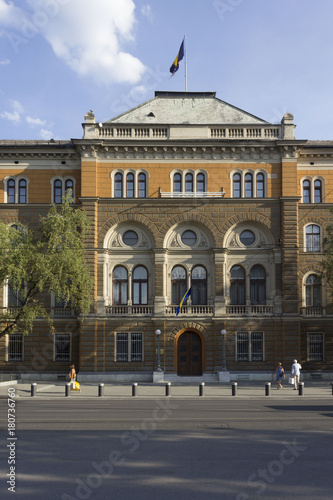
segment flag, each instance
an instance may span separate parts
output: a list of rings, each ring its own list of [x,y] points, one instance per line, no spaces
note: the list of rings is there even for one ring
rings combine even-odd
[[[181,301],[179,306],[176,309],[176,315],[177,317],[183,304],[188,298],[191,294],[191,286],[184,296]]]
[[[170,66],[170,71],[172,74],[172,76],[176,73],[179,68],[179,63],[184,57],[184,38],[183,40],[178,53],[171,67]]]

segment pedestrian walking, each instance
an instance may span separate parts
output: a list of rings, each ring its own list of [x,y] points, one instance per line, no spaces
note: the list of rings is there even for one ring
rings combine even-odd
[[[283,388],[283,387],[281,383],[282,379],[286,378],[285,377],[284,368],[283,370],[282,363],[279,362],[277,367],[273,373],[272,375],[272,379],[275,373],[276,375],[277,388],[279,389]]]
[[[69,376],[71,383],[71,390],[76,390],[80,392],[81,392],[80,385],[76,380],[76,376],[75,365],[73,364],[74,365],[70,365],[70,369]]]
[[[297,362],[296,358],[295,360],[294,358],[293,363],[291,370],[291,375],[294,379],[294,390],[298,390],[299,386],[300,376],[300,371],[302,368],[301,364]]]

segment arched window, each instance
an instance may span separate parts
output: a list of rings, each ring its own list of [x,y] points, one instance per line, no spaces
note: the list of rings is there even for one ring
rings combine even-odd
[[[113,305],[126,305],[128,300],[128,274],[126,269],[122,266],[116,266],[113,271]]]
[[[65,194],[70,196],[70,198],[74,198],[74,183],[72,179],[66,179],[65,182]]]
[[[53,188],[54,190],[54,203],[57,204],[61,204],[62,202],[62,180],[58,179],[57,178],[54,182]]]
[[[321,180],[318,179],[314,181],[314,203],[322,203],[322,184]]]
[[[144,305],[148,304],[148,273],[146,268],[142,266],[138,266],[133,270],[132,285],[132,297],[133,305]]]
[[[18,202],[22,204],[28,203],[27,202],[27,181],[24,179],[20,179],[19,181],[19,185]]]
[[[198,193],[202,193],[206,191],[205,181],[205,177],[203,173],[199,173],[197,176],[197,191]]]
[[[259,198],[264,198],[265,196],[265,181],[264,174],[262,173],[258,173],[256,177],[256,196]]]
[[[193,192],[193,175],[191,173],[187,173],[185,177],[185,191],[188,192]]]
[[[7,183],[7,197],[8,203],[15,203],[15,180],[13,179],[9,179]]]
[[[185,269],[181,266],[175,266],[172,271],[172,304],[176,304],[179,305],[187,290],[187,286],[186,273]]]
[[[147,195],[146,176],[146,174],[144,173],[140,173],[138,177],[138,197],[141,198],[145,198]]]
[[[192,297],[192,304],[197,305],[207,305],[207,274],[206,269],[202,266],[195,266],[192,271],[191,275]]]
[[[115,197],[118,198],[122,198],[123,196],[123,174],[118,172],[115,176]]]
[[[314,224],[311,224],[306,227],[306,251],[309,252],[319,252],[320,250],[320,227]]]
[[[264,268],[258,265],[253,266],[250,272],[250,297],[252,305],[261,305],[266,304],[266,274]]]
[[[133,198],[134,196],[134,174],[132,173],[128,173],[126,179],[126,194],[127,198]]]
[[[245,196],[246,198],[250,198],[253,197],[253,176],[251,173],[247,173],[245,176]]]
[[[311,203],[311,198],[310,181],[308,180],[304,180],[303,183],[303,203]]]
[[[175,173],[173,179],[173,192],[176,193],[181,193],[182,191],[182,177],[180,173]]]
[[[241,188],[241,176],[239,173],[235,173],[233,176],[233,197],[236,198],[240,198],[242,193]]]
[[[306,307],[317,307],[322,305],[321,292],[321,280],[319,276],[314,274],[312,274],[307,277],[305,284],[306,300]]]
[[[245,274],[244,270],[241,266],[237,265],[232,267],[230,277],[230,303],[233,305],[245,305]]]

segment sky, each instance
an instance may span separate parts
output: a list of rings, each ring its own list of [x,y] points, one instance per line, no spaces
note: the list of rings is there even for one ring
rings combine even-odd
[[[93,109],[97,122],[104,122],[154,97],[155,90],[185,91],[185,60],[181,61],[179,71],[171,78],[170,67],[186,34],[187,91],[215,91],[218,98],[272,123],[279,123],[286,112],[293,113],[296,139],[333,140],[332,56],[333,52],[333,0],[60,0],[0,0],[0,139],[27,140],[65,140],[82,137],[82,124],[86,112]]]

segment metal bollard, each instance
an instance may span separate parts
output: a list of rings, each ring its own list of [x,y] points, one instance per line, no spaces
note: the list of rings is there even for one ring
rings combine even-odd
[[[271,383],[270,382],[266,382],[265,387],[265,396],[270,396]]]
[[[68,397],[69,397],[71,392],[69,391],[71,391],[70,386],[72,384],[68,383],[65,386],[65,396]]]
[[[167,384],[166,382],[165,389],[165,396],[170,396],[170,392],[171,384],[169,381]]]
[[[298,392],[299,390],[299,395],[302,396],[303,396],[304,390],[304,382],[300,382],[299,385]]]
[[[333,394],[333,383],[331,384],[332,386],[332,396]]]
[[[199,396],[204,396],[204,389],[205,383],[203,382],[199,384]]]
[[[99,397],[103,397],[104,395],[104,383],[100,383],[99,385],[98,394]]]
[[[232,396],[237,396],[237,383],[235,382],[233,383],[232,384]]]
[[[133,397],[137,396],[137,391],[138,383],[132,383],[132,395]]]
[[[37,383],[33,383],[32,385],[31,383],[31,395],[32,397],[36,396],[37,388]]]

